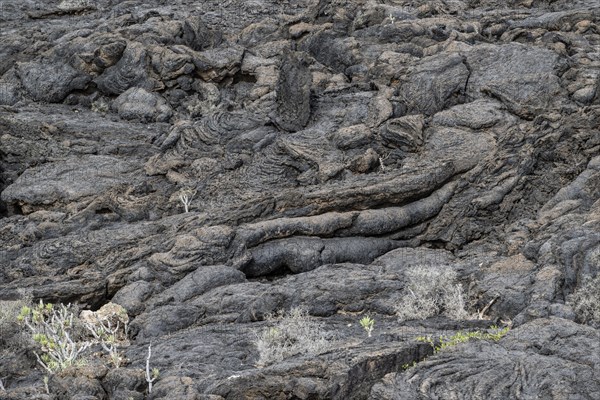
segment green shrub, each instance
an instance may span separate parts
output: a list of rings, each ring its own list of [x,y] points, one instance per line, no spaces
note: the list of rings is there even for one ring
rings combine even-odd
[[[457,281],[456,271],[447,266],[417,266],[408,269],[405,273],[407,284],[404,290],[404,296],[396,307],[396,313],[400,321],[415,319],[425,319],[435,315],[442,314],[457,320],[468,318],[465,308],[465,301],[462,286]]]
[[[473,331],[460,331],[451,336],[440,335],[436,341],[431,335],[425,336],[420,336],[415,339],[419,342],[428,343],[433,350],[433,355],[447,348],[455,346],[459,344],[474,340],[479,340],[498,341],[506,335],[510,331],[510,326],[499,328],[495,326],[491,326],[488,330],[483,331],[479,330]],[[418,361],[414,360],[410,363],[403,364],[402,369],[407,370],[417,365]]]
[[[63,370],[81,360],[80,356],[92,343],[78,340],[74,315],[70,305],[44,303],[40,300],[39,304],[31,307],[24,305],[16,319],[30,331],[33,340],[37,345],[37,350],[33,352],[39,364],[49,373],[53,373]]]
[[[436,353],[446,348],[455,346],[461,343],[465,343],[472,340],[481,340],[498,341],[507,334],[510,329],[509,327],[499,328],[495,326],[492,326],[489,331],[467,331],[469,332],[460,331],[451,336],[440,336],[437,342],[430,336],[421,336],[416,338],[417,341],[429,343]]]
[[[375,320],[368,316],[364,316],[359,322],[360,324],[367,333],[369,338],[370,337],[372,336],[372,332],[374,328]]]

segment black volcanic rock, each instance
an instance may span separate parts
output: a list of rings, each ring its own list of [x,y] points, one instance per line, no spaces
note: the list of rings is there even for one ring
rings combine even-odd
[[[447,398],[457,397],[471,398],[484,393],[486,397],[495,399],[512,398],[531,393],[548,398],[559,398],[576,392],[583,398],[594,398],[600,390],[600,382],[595,377],[600,360],[599,337],[597,330],[579,326],[570,321],[553,318],[538,320],[513,331],[497,344],[484,342],[460,346],[430,358],[405,373],[386,376],[381,384],[375,384],[368,398],[375,399],[419,399],[428,397]],[[585,379],[586,385],[581,385],[580,379]]]
[[[48,395],[32,342],[16,335],[14,319],[0,327],[0,399],[345,399],[506,398],[596,399],[600,394],[597,324],[580,316],[571,296],[600,274],[600,6],[596,0],[365,1],[111,0],[3,0],[0,9],[0,303],[22,299],[76,304],[78,308],[95,310],[110,302],[124,306],[130,317],[122,367],[115,369],[98,345],[91,347],[87,365],[72,366],[48,378]],[[462,286],[469,319],[458,321],[439,316],[400,322],[395,314],[402,299],[413,294],[407,268],[448,265]],[[300,306],[330,346],[297,354],[262,365],[256,338],[281,334],[273,318]],[[489,330],[493,324],[512,327],[500,341],[471,341],[437,352],[416,337]],[[149,344],[152,348],[151,367],[161,371],[149,394],[145,370]],[[376,320],[371,338],[358,323],[366,315]],[[191,195],[187,212],[181,199]]]
[[[36,101],[53,103],[60,102],[70,93],[75,90],[80,90],[85,88],[91,77],[81,73],[68,64],[59,62],[51,63],[42,61],[40,62],[31,62],[18,65],[17,72],[21,80],[23,86],[32,99]]]
[[[286,52],[281,62],[281,69],[279,78],[277,84],[276,92],[277,114],[275,118],[276,124],[283,129],[294,132],[300,130],[306,126],[310,116],[310,97],[311,75],[305,61],[300,57],[290,52]]]

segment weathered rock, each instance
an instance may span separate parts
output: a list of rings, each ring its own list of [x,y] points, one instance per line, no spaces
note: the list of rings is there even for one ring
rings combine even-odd
[[[106,393],[100,381],[108,372],[108,368],[104,366],[96,364],[97,365],[77,366],[72,366],[62,371],[60,375],[52,375],[48,380],[48,389],[57,397],[77,399],[96,399],[98,400],[106,398]]]
[[[8,202],[20,202],[31,205],[51,204],[57,202],[68,202],[78,199],[99,194],[117,185],[126,183],[125,174],[134,172],[138,166],[113,157],[90,155],[45,165],[44,168],[33,168],[26,171],[21,175],[14,185],[7,188],[2,192],[2,200]]]
[[[161,96],[156,93],[151,93],[141,88],[134,87],[129,89],[120,95],[115,101],[113,105],[121,118],[132,120],[138,120],[142,122],[163,122],[168,121],[172,114],[172,110]]]
[[[367,151],[363,154],[354,158],[350,163],[348,168],[352,171],[356,173],[362,174],[370,172],[380,167],[380,158],[378,154],[372,149],[367,149]]]
[[[140,369],[115,368],[110,370],[102,380],[102,384],[109,398],[114,399],[129,399],[127,398],[139,399],[143,399],[143,394],[147,388],[147,384],[144,371]]]
[[[19,89],[20,89],[18,85],[13,83],[4,82],[0,82],[0,105],[6,105],[11,106],[18,102],[22,97]]]
[[[184,43],[194,50],[199,51],[205,50],[209,48],[216,47],[223,41],[222,33],[218,30],[214,30],[207,26],[205,22],[199,17],[193,17],[185,20],[183,27],[183,39]]]
[[[129,315],[137,315],[144,310],[146,305],[145,302],[158,288],[148,282],[142,280],[130,283],[124,286],[117,291],[113,297],[112,301],[124,307],[128,311]]]
[[[470,78],[470,72],[460,55],[441,55],[423,58],[413,70],[408,73],[399,89],[398,94],[403,100],[410,112],[431,115],[450,106],[464,102],[467,82],[471,83]]]
[[[380,134],[384,143],[389,146],[398,148],[405,151],[416,152],[423,146],[424,142],[423,132],[424,128],[424,119],[422,115],[415,115],[392,119],[388,121]]]
[[[548,398],[560,398],[571,393],[579,393],[582,397],[593,398],[600,390],[600,383],[596,372],[600,364],[598,344],[600,343],[597,331],[591,328],[582,328],[570,321],[554,318],[550,319],[539,319],[513,331],[497,344],[486,342],[463,344],[441,352],[403,373],[386,377],[384,383],[375,385],[372,390],[369,399],[420,399],[424,396],[440,398],[484,396],[488,398],[508,398],[518,396],[522,393],[538,393]],[[581,385],[580,377],[585,377],[585,385]]]
[[[146,339],[171,333],[191,326],[200,318],[202,311],[199,307],[188,305],[170,305],[158,308],[146,314],[142,314],[135,319],[130,326],[130,334],[134,337],[141,339]]]
[[[251,254],[251,261],[241,269],[249,277],[269,275],[283,270],[293,273],[305,272],[316,268],[321,265],[330,263],[355,262],[367,264],[373,261],[377,256],[386,253],[400,244],[389,240],[382,240],[366,238],[349,238],[327,239],[295,237],[291,239],[285,239],[268,242],[252,249]]]
[[[164,81],[174,80],[183,75],[184,76],[191,75],[195,67],[192,61],[192,56],[187,53],[186,49],[181,46],[173,46],[168,49],[162,48],[160,47],[152,49],[151,58],[151,64],[153,69],[160,77]]]
[[[294,132],[303,128],[306,124],[310,116],[310,92],[311,76],[303,58],[291,52],[287,52],[283,58],[276,90],[277,96],[276,100],[277,106],[277,113],[273,120],[283,129]]]
[[[244,52],[243,48],[235,46],[226,47],[211,49],[195,54],[192,60],[200,77],[205,81],[220,82],[227,77],[233,77],[240,69],[241,64]]]
[[[119,95],[133,87],[139,87],[150,91],[156,88],[156,83],[148,74],[147,66],[149,62],[146,49],[140,43],[132,42],[128,42],[122,56],[116,64],[106,69],[95,81],[101,91],[110,95]]]
[[[159,305],[175,302],[183,302],[200,295],[220,286],[225,286],[245,282],[245,275],[241,272],[233,268],[225,266],[201,266],[194,272],[185,276],[185,277],[161,293],[160,295],[153,298],[149,305],[153,307]]]
[[[355,49],[358,46],[356,40],[352,38],[337,38],[329,31],[325,31],[310,35],[304,40],[300,42],[300,49],[309,53],[317,60],[321,63],[337,72],[343,72],[350,66],[357,64],[357,57]]]
[[[178,1],[3,1],[0,9],[0,300],[26,297],[81,305],[87,315],[113,302],[127,310],[131,328],[121,367],[114,370],[98,344],[88,354],[91,369],[56,372],[48,383],[55,398],[182,399],[298,398],[311,399],[513,398],[598,398],[598,327],[581,315],[572,295],[600,273],[600,109],[598,105],[600,8],[595,0],[511,1],[508,5],[497,0],[411,2],[319,1]],[[454,321],[441,316],[399,323],[396,314],[399,302],[410,294],[406,269],[443,265],[457,273],[471,320]],[[298,307],[305,308],[330,342],[326,350],[293,355],[279,362],[262,364],[257,338],[276,326],[269,316]],[[47,398],[31,342],[15,351],[18,334],[0,335],[0,378],[5,387],[0,397],[17,400]],[[498,343],[473,341],[436,353],[415,337],[484,329],[496,324],[512,325],[512,331]],[[144,371],[150,342],[153,348],[149,366],[161,370],[150,395]],[[376,321],[370,338],[357,322],[366,314]],[[186,202],[181,193],[195,193]]]
[[[487,94],[500,100],[514,113],[525,118],[530,118],[542,112],[554,103],[560,97],[561,91],[558,75],[561,68],[559,55],[544,49],[532,48],[519,44],[510,44],[501,46],[492,45],[479,47],[468,54],[467,59],[471,72],[468,83],[467,92],[473,98],[478,98],[483,94]]]
[[[91,77],[75,69],[68,64],[64,63],[31,62],[18,65],[17,70],[23,86],[29,95],[36,101],[49,102],[61,102],[71,91],[85,89],[87,84],[91,81]]]
[[[372,139],[372,135],[367,126],[361,124],[342,128],[339,130],[330,134],[329,138],[339,149],[344,150],[361,147],[370,143]]]

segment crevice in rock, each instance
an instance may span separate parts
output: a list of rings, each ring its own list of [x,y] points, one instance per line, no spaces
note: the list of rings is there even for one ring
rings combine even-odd
[[[8,186],[5,175],[3,163],[5,157],[5,153],[0,150],[0,195],[4,189]],[[3,218],[8,216],[8,209],[7,204],[0,199],[0,218]]]
[[[99,215],[108,214],[114,214],[114,211],[108,208],[101,208],[96,210],[95,209],[95,214],[101,214]]]
[[[431,240],[426,242],[422,244],[422,247],[433,249],[447,250],[451,250],[447,248],[448,242],[441,240],[437,239],[439,240]]]
[[[102,299],[98,299],[92,303],[88,303],[88,307],[85,308],[88,309],[91,311],[97,311],[103,306],[110,302],[110,299],[109,299],[105,297],[100,298]]]
[[[254,278],[250,278],[247,280],[251,281],[273,282],[295,274],[287,265],[283,265],[275,270],[267,274]]]
[[[3,204],[6,208],[6,211],[4,216],[19,215],[25,215],[24,210],[23,212],[22,206],[17,203],[4,203],[0,201],[0,208]]]
[[[8,216],[8,210],[7,206],[4,202],[0,200],[0,219]],[[5,183],[0,180],[0,193],[1,193],[5,186],[4,184]]]
[[[389,373],[401,372],[406,365],[410,365],[414,362],[420,362],[429,355],[433,354],[433,350],[429,344],[418,344],[417,346],[403,349],[399,351],[367,358],[354,365],[348,372],[346,376],[335,383],[334,393],[332,393],[332,399],[364,399],[369,398],[369,394],[372,386]]]
[[[245,73],[241,71],[239,71],[233,76],[232,85],[235,85],[239,83],[249,83],[254,84],[258,81],[254,75]]]

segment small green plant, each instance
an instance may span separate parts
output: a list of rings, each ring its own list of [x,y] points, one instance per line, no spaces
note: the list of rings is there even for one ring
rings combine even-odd
[[[23,301],[17,300],[15,301],[0,301],[0,335],[1,339],[5,339],[7,337],[4,335],[12,334],[15,329],[15,322],[23,306],[27,304]]]
[[[416,337],[416,341],[421,342],[428,343],[435,351],[436,347],[435,343],[433,339],[430,335],[429,335],[425,336],[420,336]],[[440,338],[442,337],[441,335]]]
[[[495,326],[491,326],[489,331],[470,331],[468,332],[460,331],[449,337],[443,335],[439,337],[437,342],[430,336],[420,336],[416,338],[417,341],[427,343],[434,349],[434,354],[444,349],[473,340],[483,340],[498,341],[507,334],[510,329],[509,327],[501,328]]]
[[[22,324],[17,323],[18,317],[23,306],[30,304],[28,299],[25,295],[23,299],[15,300],[0,300],[0,392],[5,390],[4,381],[8,387],[10,383],[10,377],[18,376],[21,365],[26,359],[27,350],[31,349],[32,343],[31,336],[28,331],[24,330]]]
[[[364,316],[359,322],[360,324],[367,333],[369,338],[370,337],[372,336],[372,332],[374,328],[375,320],[368,316]]]
[[[85,341],[78,341],[73,337],[75,332],[74,317],[69,305],[60,304],[56,306],[50,303],[45,304],[40,300],[39,304],[33,307],[23,306],[17,318],[18,322],[28,328],[32,335],[32,339],[38,346],[38,351],[34,351],[38,363],[50,374],[60,371],[80,361],[80,356],[92,343]]]
[[[508,333],[510,329],[510,327],[499,328],[492,325],[488,331],[470,331],[468,332],[460,331],[449,337],[444,335],[439,336],[438,340],[434,340],[431,335],[424,336],[420,336],[416,338],[417,341],[429,344],[433,350],[433,354],[453,346],[473,340],[483,340],[498,341]],[[418,362],[414,361],[410,364],[404,364],[402,368],[405,370],[415,366]]]
[[[402,367],[403,370],[407,370],[415,366],[416,366],[417,362],[418,361],[414,361],[410,363],[403,364]]]

